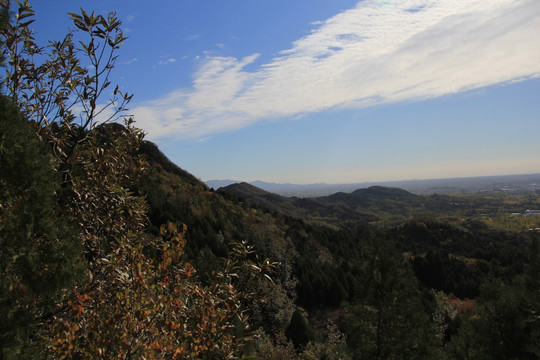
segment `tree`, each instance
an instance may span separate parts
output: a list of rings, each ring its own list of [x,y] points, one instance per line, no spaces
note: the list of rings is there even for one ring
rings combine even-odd
[[[62,41],[52,41],[44,47],[36,43],[30,26],[34,20],[34,13],[27,0],[18,3],[13,22],[4,27],[2,34],[4,42],[3,53],[7,61],[5,82],[7,94],[21,110],[25,117],[33,123],[38,137],[48,144],[51,150],[54,168],[61,177],[61,187],[57,197],[57,204],[63,214],[78,228],[81,241],[85,247],[91,265],[93,255],[90,249],[98,238],[107,241],[119,233],[129,229],[137,231],[144,225],[143,201],[129,192],[145,164],[136,155],[137,147],[143,137],[142,131],[133,127],[133,120],[126,120],[126,129],[103,125],[122,113],[131,97],[115,88],[110,99],[103,102],[102,98],[110,84],[109,77],[117,58],[116,52],[125,39],[120,27],[121,23],[113,12],[106,17],[81,10],[81,14],[69,14],[77,30],[69,32]],[[3,8],[9,8],[9,1],[1,0]],[[107,112],[110,116],[102,117]]]
[[[297,348],[306,346],[310,341],[314,341],[315,337],[315,333],[306,320],[300,311],[295,310],[292,315],[290,323],[286,330],[286,335],[293,343]]]
[[[80,14],[69,14],[76,28],[59,41],[50,41],[48,45],[42,46],[36,43],[30,26],[33,22],[34,12],[27,0],[21,2],[17,1],[17,9],[14,13],[14,20],[2,29],[3,55],[6,60],[5,92],[20,109],[26,117],[38,125],[36,129],[39,136],[51,145],[56,170],[63,175],[63,187],[70,187],[72,180],[72,168],[77,161],[77,148],[86,141],[86,133],[98,124],[114,120],[124,112],[132,96],[121,92],[117,85],[112,92],[112,97],[107,100],[102,99],[111,86],[109,78],[117,59],[116,53],[125,39],[120,27],[121,23],[114,12],[105,17],[92,13],[88,14],[82,8]],[[0,0],[3,8],[9,10],[10,1]]]
[[[67,288],[82,275],[81,248],[74,231],[62,217],[57,209],[55,194],[59,187],[59,179],[53,168],[53,162],[45,144],[38,139],[33,128],[9,99],[0,96],[0,319],[0,358],[20,358],[25,350],[27,351],[38,323],[43,321],[51,313],[54,303],[59,300],[63,289]]]
[[[62,41],[51,41],[47,46],[43,47],[36,43],[30,26],[33,22],[34,12],[27,1],[17,2],[18,8],[14,15],[15,21],[4,28],[2,33],[5,44],[3,54],[7,58],[6,89],[13,102],[17,104],[27,117],[47,129],[51,123],[56,122],[72,129],[76,125],[83,129],[89,129],[94,125],[99,116],[111,111],[103,120],[111,120],[126,109],[127,103],[131,100],[131,96],[123,93],[116,87],[111,98],[101,105],[102,97],[111,84],[109,77],[115,66],[117,58],[116,52],[126,39],[120,27],[121,23],[114,12],[105,17],[92,13],[88,14],[82,8],[80,14],[69,13],[77,30],[69,32]],[[2,8],[9,10],[9,1],[2,0]]]
[[[357,357],[371,359],[425,359],[434,357],[437,351],[437,343],[435,333],[429,317],[421,303],[418,285],[410,268],[401,254],[397,253],[389,240],[379,235],[365,248],[363,276],[358,287],[359,296],[351,307],[353,318],[349,321],[350,335],[348,341],[349,345],[354,349]]]

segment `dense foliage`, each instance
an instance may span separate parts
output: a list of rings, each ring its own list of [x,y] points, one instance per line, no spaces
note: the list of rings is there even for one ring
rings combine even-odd
[[[532,359],[540,357],[540,286],[537,275],[540,270],[539,233],[525,229],[540,227],[539,219],[507,215],[540,204],[538,194],[434,195],[421,197],[399,189],[376,187],[314,199],[284,198],[245,185],[214,191],[169,161],[130,119],[116,123],[131,97],[114,88],[112,99],[103,100],[119,47],[125,39],[116,15],[70,14],[76,30],[61,40],[42,47],[35,43],[30,27],[34,14],[27,1],[18,3],[10,22],[1,26],[6,73],[0,105],[0,359],[38,358],[211,359],[229,358],[302,359]],[[2,1],[2,15],[10,2]]]
[[[4,347],[16,352],[22,347],[35,330],[45,311],[49,310],[59,299],[63,289],[70,287],[81,274],[81,247],[75,236],[74,228],[64,220],[56,207],[55,194],[59,186],[58,177],[53,168],[52,159],[43,142],[39,141],[31,124],[23,118],[16,107],[6,97],[0,97],[0,276],[0,325],[1,341]]]

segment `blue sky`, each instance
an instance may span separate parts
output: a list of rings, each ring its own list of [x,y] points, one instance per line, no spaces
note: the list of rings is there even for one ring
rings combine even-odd
[[[540,0],[409,0],[391,1],[299,0],[291,1],[275,0],[119,1],[50,0],[32,2],[37,20],[34,24],[39,39],[59,39],[70,25],[65,14],[82,8],[104,14],[116,10],[128,39],[120,51],[113,79],[124,90],[134,94],[129,113],[135,115],[136,122],[172,161],[203,180],[230,179],[301,183],[327,182],[336,183],[530,173],[540,172]]]

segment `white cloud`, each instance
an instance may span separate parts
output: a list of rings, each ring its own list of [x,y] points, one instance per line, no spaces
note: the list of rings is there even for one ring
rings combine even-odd
[[[174,91],[165,98],[139,105],[134,110],[139,125],[149,132],[151,138],[170,136],[181,137],[202,137],[214,133],[238,129],[266,119],[281,117],[293,117],[307,113],[342,107],[357,108],[386,103],[425,99],[495,84],[540,76],[540,43],[537,38],[540,31],[540,2],[536,0],[430,0],[368,1],[358,2],[356,7],[317,24],[309,35],[298,40],[272,60],[251,71],[246,70],[246,66],[253,67],[257,54],[243,58],[208,56],[195,75],[192,88]]]
[[[197,40],[202,37],[202,34],[192,34],[187,36],[183,39],[186,41],[192,41]]]
[[[169,57],[159,61],[158,64],[159,65],[166,65],[174,63],[177,61],[175,58]]]
[[[132,59],[119,63],[122,65],[128,65],[133,63],[138,62],[138,58],[132,58]]]

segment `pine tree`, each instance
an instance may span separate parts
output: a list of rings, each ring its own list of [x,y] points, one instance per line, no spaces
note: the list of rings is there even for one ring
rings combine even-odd
[[[430,318],[422,304],[418,284],[410,267],[401,254],[397,253],[394,246],[386,238],[379,236],[372,240],[370,244],[365,248],[364,256],[363,277],[358,286],[359,290],[359,295],[351,309],[353,316],[349,321],[350,331],[349,344],[355,351],[356,356],[363,359],[423,359],[436,358],[437,350],[437,342]]]
[[[286,330],[286,335],[293,343],[297,348],[305,346],[311,341],[313,341],[315,337],[314,332],[300,311],[296,310],[292,315],[291,321]]]
[[[53,168],[52,159],[45,144],[37,139],[35,131],[14,105],[6,97],[0,97],[0,319],[0,354],[5,358],[19,358],[33,338],[38,325],[49,314],[51,307],[58,298],[62,290],[70,286],[81,272],[80,249],[74,233],[60,216],[56,208],[55,192],[58,187],[59,181]]]

